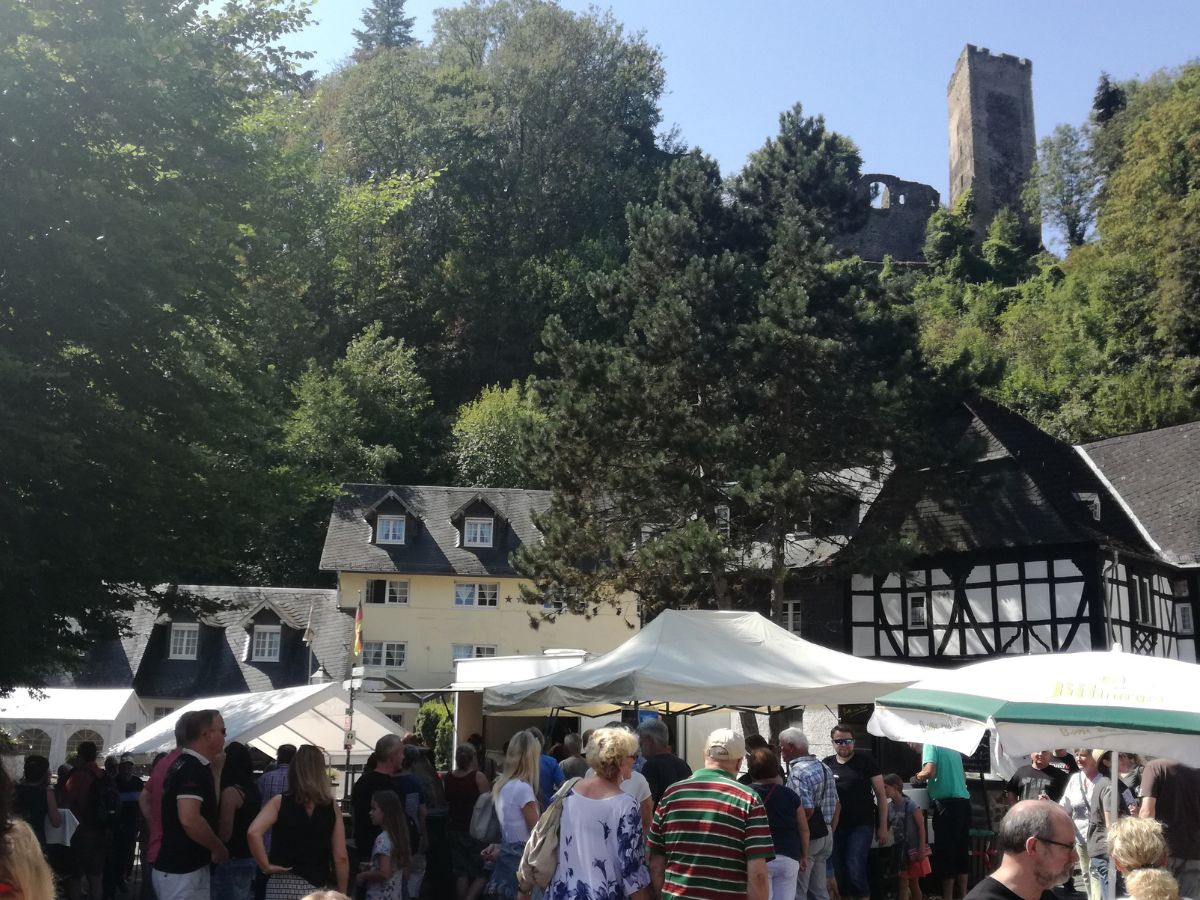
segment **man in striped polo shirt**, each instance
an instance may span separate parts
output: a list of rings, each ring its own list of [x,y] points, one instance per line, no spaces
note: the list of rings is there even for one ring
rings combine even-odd
[[[766,814],[756,793],[735,780],[745,749],[743,738],[729,729],[719,729],[710,734],[704,746],[705,768],[667,788],[658,804],[647,841],[653,885],[662,896],[688,898],[692,900],[731,900],[737,898],[768,900],[770,891],[767,862],[774,858],[774,847]]]

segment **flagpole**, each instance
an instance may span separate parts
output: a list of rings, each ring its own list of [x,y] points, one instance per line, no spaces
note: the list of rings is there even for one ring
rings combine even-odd
[[[343,802],[348,796],[351,767],[351,753],[353,745],[353,722],[355,691],[355,682],[354,669],[352,665],[349,683],[349,705],[346,718],[346,734],[344,743],[346,752],[345,769],[345,775],[343,779]],[[363,608],[363,593],[360,589],[358,593],[358,605],[355,618],[354,631],[353,654],[356,659],[361,659],[363,648],[362,638],[364,613]]]

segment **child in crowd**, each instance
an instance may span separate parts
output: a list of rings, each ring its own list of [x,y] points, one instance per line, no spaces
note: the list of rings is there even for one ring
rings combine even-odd
[[[926,838],[923,812],[914,801],[903,794],[904,781],[897,774],[887,774],[884,779],[885,794],[889,802],[888,823],[893,837],[899,881],[899,900],[922,900],[920,878],[932,872],[929,860],[930,850]]]
[[[407,900],[406,882],[411,859],[411,850],[408,825],[399,796],[395,791],[385,790],[373,793],[369,812],[371,822],[382,829],[371,850],[371,861],[357,877],[358,882],[367,884],[366,900]]]

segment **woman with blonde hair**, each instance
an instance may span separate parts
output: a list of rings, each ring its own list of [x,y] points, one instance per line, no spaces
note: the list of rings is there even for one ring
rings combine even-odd
[[[533,735],[523,730],[512,737],[506,751],[504,773],[498,777],[492,791],[495,811],[501,827],[501,843],[495,859],[495,866],[484,893],[503,900],[513,900],[519,895],[516,874],[524,846],[539,815],[537,800],[541,745]]]
[[[0,846],[0,894],[8,894],[28,900],[54,900],[55,894],[53,877],[37,836],[24,820],[12,820],[7,823]]]
[[[1120,820],[1109,828],[1108,833],[1110,851],[1117,870],[1124,875],[1129,896],[1137,900],[1180,900],[1179,883],[1166,867],[1167,847],[1161,823],[1154,819],[1130,817]]]
[[[647,900],[650,896],[650,876],[646,865],[642,821],[637,800],[621,790],[621,783],[629,777],[638,753],[638,738],[623,728],[602,728],[593,733],[585,752],[592,774],[574,784],[563,799],[557,867],[546,893],[546,898],[605,897]]]
[[[344,894],[348,880],[348,860],[342,818],[335,804],[326,769],[325,752],[312,745],[302,745],[289,765],[287,791],[272,798],[262,809],[249,828],[248,839],[252,854],[261,871],[269,875],[266,893],[267,900],[298,900],[319,889],[333,887]],[[272,831],[272,844],[269,858],[262,838],[268,829]]]

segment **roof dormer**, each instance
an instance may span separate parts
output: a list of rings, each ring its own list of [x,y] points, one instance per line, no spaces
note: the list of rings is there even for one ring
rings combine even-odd
[[[374,504],[366,510],[365,517],[372,529],[371,543],[383,546],[408,544],[419,532],[420,520],[408,505],[394,491],[390,490]]]
[[[501,531],[509,523],[482,494],[477,494],[452,514],[450,520],[457,530],[457,545],[468,549],[482,549],[495,547],[501,544]]]

